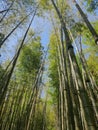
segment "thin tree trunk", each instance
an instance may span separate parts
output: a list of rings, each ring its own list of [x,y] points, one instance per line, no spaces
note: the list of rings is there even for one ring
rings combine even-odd
[[[96,44],[98,45],[98,34],[97,33],[87,18],[87,17],[84,13],[82,9],[81,9],[79,5],[76,1],[77,0],[74,0],[76,7],[80,13],[88,28],[94,38]]]
[[[12,33],[25,21],[23,20],[25,20],[35,11],[32,11],[22,19],[12,30],[0,43],[0,49],[1,47],[4,43],[9,37],[9,35],[10,37]]]
[[[15,1],[16,0],[13,0],[11,4],[7,10],[6,11],[6,12],[0,20],[0,24],[1,23],[8,13],[13,5]],[[1,11],[0,10],[0,12],[1,12]],[[4,12],[4,11],[3,10],[3,12]]]

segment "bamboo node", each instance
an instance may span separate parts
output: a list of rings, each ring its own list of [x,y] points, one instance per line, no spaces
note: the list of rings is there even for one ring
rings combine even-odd
[[[95,40],[95,42],[98,46],[98,36]]]
[[[73,49],[73,46],[72,45],[68,45],[68,50],[71,49]]]

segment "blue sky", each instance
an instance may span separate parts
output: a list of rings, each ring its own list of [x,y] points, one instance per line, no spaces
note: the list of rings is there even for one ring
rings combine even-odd
[[[48,18],[48,14],[45,14],[45,17],[41,18],[40,16],[40,18],[36,17],[33,22],[32,27],[35,31],[36,32],[37,31],[41,31],[41,35],[40,33],[41,38],[41,42],[44,47],[49,43],[49,40],[52,28],[50,27],[52,27],[51,23]]]
[[[49,42],[49,38],[51,31],[51,22],[49,22],[48,17],[48,16],[46,13],[44,18],[41,17],[37,18],[39,17],[35,17],[31,27],[30,29],[32,29],[37,33],[39,33],[39,35],[41,38],[41,42],[45,49],[46,49],[47,46]],[[8,40],[5,42],[0,51],[2,55],[1,54],[0,63],[1,63],[5,61],[6,59],[10,59],[14,56],[15,52],[15,49],[18,43],[18,41],[22,36],[23,38],[24,33],[26,29],[22,30],[23,29],[17,29],[14,33],[14,34],[10,36]]]
[[[46,50],[46,47],[49,42],[50,35],[51,33],[52,27],[51,23],[48,18],[48,13],[45,14],[46,17],[41,17],[43,18],[39,17],[41,18],[35,17],[35,18],[32,24],[31,28],[34,29],[35,32],[42,32],[40,33],[42,45],[45,47]],[[4,60],[9,59],[13,57],[15,53],[15,49],[14,49],[16,46],[18,41],[24,33],[25,32],[20,29],[19,30],[18,28],[17,33],[16,32],[14,36],[13,34],[5,44],[1,50],[2,55],[0,59],[0,64],[2,61],[6,61]],[[92,14],[88,13],[88,17],[90,21],[92,21],[96,20],[97,17],[98,19],[98,16],[90,15]],[[79,12],[75,9],[76,10],[75,13]],[[74,4],[73,7],[74,8],[75,8]],[[85,12],[87,11],[85,10],[84,10]],[[98,11],[98,10],[96,11],[97,13]]]

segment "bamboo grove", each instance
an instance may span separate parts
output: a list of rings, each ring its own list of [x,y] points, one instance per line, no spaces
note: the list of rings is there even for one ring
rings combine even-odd
[[[2,59],[2,54],[4,53],[2,48],[8,49],[6,45],[9,44],[11,38],[11,42],[17,42],[13,40],[16,33],[19,35],[23,28],[22,34],[22,38],[18,38],[18,44],[15,44],[16,48],[14,48],[14,56],[6,63],[0,65],[0,130],[97,130],[98,128],[98,72],[94,73],[94,68],[89,69],[90,67],[88,60],[84,53],[83,46],[85,42],[89,45],[93,45],[91,47],[95,49],[95,57],[98,56],[98,26],[96,29],[93,25],[93,22],[90,21],[85,12],[82,8],[78,1],[74,0],[69,1],[67,0],[19,0],[21,1],[14,0],[10,0],[6,1],[1,0],[2,7],[0,11],[0,44],[1,52],[0,56]],[[52,31],[50,36],[50,40],[47,46],[45,44],[46,50],[44,50],[41,41],[41,37],[37,32],[32,29],[33,24],[35,19],[41,17],[44,19],[44,14],[48,15],[51,25]],[[92,11],[97,9],[96,3],[89,3],[90,9],[93,5]],[[77,9],[79,18],[73,15]],[[71,3],[74,5],[75,11],[72,11]],[[89,35],[87,38],[85,32]],[[89,39],[87,42],[86,38]],[[20,32],[18,30],[20,27]],[[39,26],[41,27],[41,23]],[[84,41],[81,39],[85,39]]]

